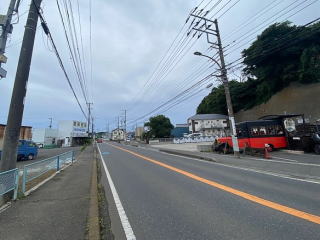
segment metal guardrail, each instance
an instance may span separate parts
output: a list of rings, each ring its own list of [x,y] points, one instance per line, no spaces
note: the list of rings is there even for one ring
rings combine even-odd
[[[74,155],[75,157],[74,151],[70,151],[50,158],[39,161],[29,164],[25,165],[23,169],[22,190],[23,193],[27,192],[26,191],[26,184],[31,181],[35,179],[52,170],[58,171],[65,165],[73,162],[74,160]]]
[[[174,144],[193,143],[210,142],[215,142],[213,141],[217,138],[214,136],[200,136],[198,137],[189,137],[175,138],[173,141]]]
[[[14,201],[17,197],[18,187],[19,172],[18,168],[3,172],[0,173],[0,196],[1,196],[11,191],[14,191],[14,195],[13,197]]]

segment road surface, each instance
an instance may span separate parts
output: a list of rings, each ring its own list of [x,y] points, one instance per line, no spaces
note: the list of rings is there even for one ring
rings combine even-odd
[[[110,144],[102,143],[99,147],[104,162],[102,180],[106,189],[107,197],[109,204],[112,226],[115,235],[120,239],[150,239],[172,240],[179,239],[217,239],[221,240],[242,239],[248,240],[253,239],[285,239],[320,239],[320,184],[307,182],[300,180],[288,179],[220,165],[210,162],[170,155],[164,153],[114,143]],[[121,212],[116,213],[115,209]]]

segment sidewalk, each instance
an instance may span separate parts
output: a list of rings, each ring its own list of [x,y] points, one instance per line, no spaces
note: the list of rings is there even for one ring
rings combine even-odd
[[[93,147],[87,147],[85,151],[81,153],[76,162],[71,166],[67,168],[45,184],[35,191],[29,196],[24,199],[14,202],[11,207],[0,214],[0,239],[13,240],[17,240],[58,239],[56,240],[84,239],[87,228],[87,218],[89,210],[90,194],[90,188],[92,169],[93,151]]]

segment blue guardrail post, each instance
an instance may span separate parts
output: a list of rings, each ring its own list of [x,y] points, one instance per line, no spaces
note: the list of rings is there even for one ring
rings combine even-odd
[[[13,200],[16,200],[17,198],[18,189],[19,183],[19,169],[16,169],[15,174],[15,184],[14,193]]]
[[[57,156],[57,171],[59,171],[60,165],[60,158],[61,157]]]
[[[22,189],[23,195],[25,193],[26,189],[26,178],[27,170],[25,166],[24,167],[23,172],[23,176]]]

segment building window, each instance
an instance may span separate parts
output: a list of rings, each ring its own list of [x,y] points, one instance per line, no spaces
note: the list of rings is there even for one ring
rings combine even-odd
[[[73,126],[76,126],[77,124],[75,120],[73,123]]]

